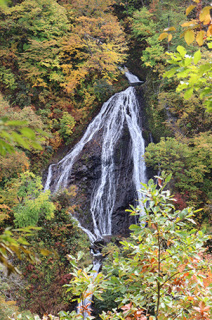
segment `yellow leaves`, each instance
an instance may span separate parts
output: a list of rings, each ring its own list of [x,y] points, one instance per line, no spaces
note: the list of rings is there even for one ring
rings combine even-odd
[[[47,83],[42,79],[43,78],[37,77],[36,82],[32,85],[32,89],[34,87],[40,87],[47,88],[48,87]]]
[[[188,21],[180,25],[183,27],[192,27],[196,26],[197,22],[197,20],[190,20],[192,21]]]
[[[199,16],[199,20],[205,25],[209,24],[211,20],[210,13],[210,11],[212,7],[208,6],[206,7],[204,7],[201,11],[200,15]]]
[[[172,34],[165,32],[161,34],[160,35],[158,39],[158,40],[162,40],[166,38],[167,37],[168,38],[168,42],[170,42],[171,41],[173,36],[172,35]],[[174,28],[168,28],[172,30],[176,29],[174,27],[172,27]],[[166,30],[165,28],[164,30]]]
[[[185,30],[181,36],[181,37],[184,36],[184,38],[187,44],[190,45],[195,39],[199,46],[202,46],[206,37],[206,32],[202,30],[198,31],[195,32],[193,29],[198,28],[198,25],[197,25],[195,20],[192,21],[188,22],[182,24],[183,27],[189,27],[186,31]],[[212,27],[211,25],[209,30],[207,33],[208,36],[212,34]]]
[[[15,176],[20,173],[23,172],[29,168],[29,161],[27,157],[24,152],[16,151],[12,154],[9,154],[4,157],[1,156],[0,159],[0,165],[1,169],[0,174],[0,182],[4,176],[4,178],[8,178],[14,176]]]
[[[171,35],[173,34],[169,34],[168,37],[168,42],[170,42],[173,36]]]
[[[63,43],[64,45],[62,49],[61,55],[63,62],[61,66],[65,76],[65,82],[60,86],[65,87],[67,93],[72,95],[76,95],[76,89],[83,97],[83,102],[81,102],[81,108],[86,105],[89,108],[93,103],[95,98],[95,93],[88,89],[88,85],[86,82],[90,83],[94,82],[98,79],[105,79],[108,83],[116,78],[118,72],[117,65],[122,64],[126,56],[126,42],[124,33],[116,17],[112,15],[109,11],[104,12],[104,8],[108,8],[111,4],[111,0],[102,1],[104,0],[91,1],[85,0],[81,1],[75,0],[71,3],[73,7],[78,9],[77,16],[75,23],[72,27],[72,33]],[[92,7],[96,10],[94,14],[87,14]],[[98,14],[99,9],[102,14]]]
[[[202,30],[199,31],[195,33],[195,31],[191,29],[187,29],[189,30],[183,31],[185,32],[181,35],[185,37],[184,38],[187,44],[189,45],[194,42],[195,39],[196,41],[197,42],[199,46],[201,46],[205,43],[204,42],[206,36],[206,32]],[[210,32],[212,32],[212,28],[211,27]]]
[[[53,133],[53,137],[49,139],[49,143],[56,152],[61,145],[62,141],[62,139],[58,131],[57,131]]]
[[[188,30],[184,33],[184,37],[187,44],[189,45],[193,42],[195,38],[195,34],[193,30]]]
[[[93,104],[95,99],[95,96],[91,93],[90,95],[89,91],[85,90],[84,95],[84,103],[85,105],[89,105],[89,106]]]
[[[47,256],[52,253],[52,252],[46,249],[42,248],[40,251],[40,252],[43,256]]]
[[[211,24],[208,28],[207,32],[207,36],[210,37],[212,34],[212,26]]]
[[[196,40],[199,46],[202,46],[204,43],[205,31],[202,30],[198,32],[196,38]]]
[[[167,32],[170,31],[176,31],[176,28],[172,26],[172,27],[166,28],[163,30]]]
[[[186,15],[190,15],[188,14],[197,6],[195,5],[190,5],[186,10]]]
[[[81,80],[85,78],[88,73],[88,72],[85,67],[82,66],[77,69],[70,70],[70,73],[66,79],[65,87],[68,94],[74,94],[74,92],[78,85],[80,84]]]
[[[168,33],[162,33],[162,35],[161,33],[158,39],[158,40],[162,40],[166,38],[168,35]]]
[[[210,37],[212,34],[212,28],[210,12],[211,12],[212,6],[206,6],[200,10],[198,9],[196,13],[197,17],[196,19],[189,20],[180,25],[185,28],[187,28],[187,31],[186,29],[180,37],[184,36],[185,40],[188,45],[190,44],[196,39],[197,44],[201,46],[203,45],[206,38],[206,37]],[[186,15],[188,16],[191,11],[197,7],[196,5],[190,5],[186,10]],[[203,31],[205,30],[205,25],[209,25],[207,31]],[[194,0],[197,4],[201,1],[198,0]]]

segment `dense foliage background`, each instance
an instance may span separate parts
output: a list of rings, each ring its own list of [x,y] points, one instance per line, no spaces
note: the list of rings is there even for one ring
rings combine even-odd
[[[80,137],[85,127],[98,111],[102,103],[114,93],[128,86],[121,70],[125,65],[145,82],[143,86],[145,97],[147,122],[144,135],[147,139],[151,133],[153,142],[146,147],[146,164],[158,173],[164,172],[173,174],[167,186],[175,199],[175,210],[184,210],[188,205],[200,210],[196,210],[193,217],[199,228],[205,227],[207,233],[211,234],[212,210],[212,164],[211,61],[212,35],[211,10],[208,1],[161,0],[60,0],[12,0],[0,2],[0,156],[0,262],[10,274],[20,270],[23,276],[13,275],[7,279],[1,271],[0,286],[0,319],[5,320],[15,312],[29,310],[21,319],[26,319],[28,312],[40,314],[74,310],[75,305],[70,303],[74,293],[67,293],[63,285],[76,278],[69,273],[74,270],[69,264],[67,254],[77,255],[80,250],[85,251],[83,260],[77,263],[80,269],[90,263],[88,239],[75,224],[69,214],[79,211],[84,200],[82,194],[78,194],[75,187],[53,196],[47,192],[43,193],[41,176],[51,161],[60,158],[67,145],[72,146]],[[125,319],[146,319],[138,299],[139,310],[131,297],[126,302]],[[96,301],[97,314],[118,306],[105,295],[103,304]],[[123,250],[122,260],[126,258],[127,242],[108,248],[109,255]],[[209,319],[206,300],[199,307],[203,318],[198,318],[198,309],[192,319]],[[107,289],[114,299],[125,294],[124,290],[120,293],[113,282]],[[102,319],[121,319],[118,315],[106,314]],[[126,272],[132,273],[132,278],[136,276],[130,261]],[[130,281],[125,273],[122,288]],[[191,226],[185,225],[185,232],[190,233]],[[119,273],[117,265],[113,264],[114,273]],[[194,244],[192,248],[194,254],[199,253]],[[147,278],[149,290],[153,286]],[[142,257],[143,264],[149,257]],[[135,251],[133,259],[138,260]],[[16,229],[24,227],[29,229]]]

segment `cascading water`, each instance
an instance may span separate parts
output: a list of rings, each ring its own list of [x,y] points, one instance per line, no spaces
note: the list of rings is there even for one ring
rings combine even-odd
[[[132,180],[126,190],[134,188],[137,194],[137,198],[140,199],[139,191],[141,182],[146,183],[146,169],[143,157],[145,149],[145,145],[143,137],[139,109],[139,105],[136,96],[135,88],[131,86],[124,91],[113,95],[106,103],[104,103],[100,112],[90,124],[82,138],[71,151],[60,161],[56,164],[50,165],[44,190],[49,189],[53,192],[66,188],[70,183],[74,166],[76,165],[87,145],[96,139],[95,137],[100,137],[101,145],[100,177],[95,182],[92,190],[90,202],[90,211],[93,223],[93,232],[82,226],[79,222],[79,226],[88,236],[92,245],[98,240],[112,234],[112,217],[116,207],[115,205],[123,190],[119,190],[120,186],[120,181],[124,181]],[[101,252],[91,249],[94,259],[93,263],[94,279],[98,273],[101,266]],[[119,152],[123,154],[116,159],[117,148],[125,138],[123,133],[128,132],[129,140],[128,146],[131,150],[127,150],[127,158],[126,151]],[[135,76],[128,71],[125,74],[128,79],[130,84],[137,84],[142,82]],[[92,295],[90,295],[78,305],[78,310],[84,305],[91,305]],[[121,173],[117,173],[117,162],[125,161],[125,165]],[[142,213],[143,204],[139,200],[139,205]],[[85,312],[83,318],[87,319],[87,313]],[[133,167],[130,171],[128,167]],[[122,184],[125,189],[124,182]]]
[[[129,83],[133,85],[134,83],[134,85],[136,84],[140,84],[144,81],[140,81],[138,77],[133,74],[126,68],[126,70],[125,75],[129,82]]]
[[[115,150],[123,133],[125,127],[127,126],[131,140],[131,159],[133,163],[133,173],[132,178],[134,186],[136,190],[140,190],[140,182],[145,183],[146,179],[145,170],[145,163],[143,158],[145,147],[139,116],[139,107],[135,93],[134,87],[129,87],[124,91],[116,94],[109,99],[103,106],[100,112],[89,125],[83,137],[76,145],[71,152],[66,155],[61,161],[56,164],[52,164],[49,168],[45,189],[51,189],[52,192],[56,192],[60,189],[66,188],[68,184],[68,178],[71,174],[73,166],[77,161],[83,149],[93,138],[97,134],[102,131],[101,156],[101,177],[99,183],[93,188],[90,204],[90,210],[93,222],[93,232],[96,239],[102,238],[106,235],[111,235],[112,231],[112,219],[118,186],[118,179],[116,175],[115,160],[114,158]],[[138,82],[140,80],[136,77],[134,81]],[[143,203],[139,202],[141,209]],[[139,193],[137,198],[140,198]]]

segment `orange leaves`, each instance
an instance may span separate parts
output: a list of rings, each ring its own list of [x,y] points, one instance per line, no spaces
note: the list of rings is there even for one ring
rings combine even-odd
[[[180,265],[178,269],[180,272],[180,273],[183,272],[186,266],[186,264],[181,264],[183,265]]]
[[[163,184],[163,181],[159,176],[158,179],[158,184],[161,188]]]
[[[55,152],[56,151],[57,151],[60,146],[61,146],[62,142],[62,140],[60,136],[58,131],[57,131],[53,133],[53,137],[49,139],[49,141],[50,147],[51,145]]]
[[[209,312],[211,308],[210,306],[206,306],[204,302],[202,301],[201,300],[198,307],[193,307],[193,309],[197,311],[199,314],[194,318],[197,320],[211,320],[210,316],[208,312],[208,310]]]
[[[212,35],[212,26],[211,24],[208,28],[207,33],[207,35],[208,37]]]
[[[132,307],[132,302],[128,303],[130,304],[125,305],[122,307],[121,308],[124,312],[125,313],[131,309]]]
[[[127,320],[147,320],[147,318],[144,314],[144,309],[138,309],[134,307],[133,306],[131,301],[129,304],[125,305],[122,307],[120,308],[122,309],[124,314],[127,314],[125,318]]]
[[[83,315],[82,316],[86,314],[87,313],[89,317],[91,314],[91,305],[89,302],[88,304],[79,306],[78,309],[79,314]],[[88,294],[91,295],[91,293]]]
[[[5,157],[0,157],[0,165],[1,169],[0,174],[0,182],[4,176],[5,179],[6,178],[13,177],[20,173],[25,171],[29,169],[29,160],[25,154],[24,152],[17,151],[13,152],[15,153],[9,154]]]
[[[207,306],[205,302],[202,300],[202,297],[210,297],[210,286],[212,283],[212,272],[208,269],[200,269],[196,261],[204,259],[210,266],[211,256],[204,256],[200,255],[199,258],[191,259],[190,263],[180,266],[177,270],[183,271],[186,266],[193,269],[193,275],[189,278],[189,271],[184,274],[182,279],[187,280],[183,285],[187,295],[186,299],[189,303],[192,308],[189,319],[192,320],[209,320],[212,318],[210,317],[211,305]],[[192,286],[194,288],[192,293],[188,288]]]
[[[69,94],[74,95],[80,90],[83,97],[83,105],[88,107],[93,104],[95,98],[94,94],[86,89],[88,81],[91,87],[93,81],[100,79],[105,79],[110,83],[112,77],[114,80],[118,72],[117,65],[123,62],[125,57],[126,45],[124,33],[116,17],[107,11],[106,11],[112,3],[112,0],[105,1],[101,0],[95,1],[89,1],[85,0],[81,2],[77,0],[72,2],[73,9],[76,9],[75,16],[75,23],[72,27],[72,33],[67,36],[63,43],[63,47],[61,53],[61,57],[63,62],[62,69],[65,75],[65,80],[62,85]]]

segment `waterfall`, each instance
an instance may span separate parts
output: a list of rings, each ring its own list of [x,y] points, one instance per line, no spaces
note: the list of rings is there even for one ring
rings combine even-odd
[[[93,233],[87,227],[83,227],[77,219],[78,225],[88,236],[92,246],[98,240],[112,234],[112,215],[115,209],[115,204],[117,200],[118,194],[123,193],[119,188],[120,179],[126,179],[122,181],[132,180],[130,185],[137,191],[137,199],[140,199],[140,182],[146,183],[146,169],[143,157],[145,150],[145,145],[142,133],[142,129],[138,101],[137,101],[135,88],[131,86],[125,90],[112,96],[107,102],[103,104],[102,109],[89,125],[82,138],[68,154],[60,161],[56,164],[50,165],[44,189],[51,189],[52,192],[56,192],[65,188],[69,185],[73,170],[74,165],[78,162],[83,151],[89,143],[93,141],[95,137],[101,137],[101,175],[93,187],[90,203],[90,211],[93,223]],[[117,159],[115,159],[116,148],[120,143],[126,128],[130,139],[128,157],[133,167],[131,176],[127,176],[129,172],[123,174],[123,177],[116,173],[117,169]],[[99,250],[90,249],[94,259],[93,262],[94,280],[98,273],[101,266],[102,254]],[[125,74],[130,84],[137,84],[142,82],[139,79],[128,71]],[[83,305],[90,305],[92,300],[92,295],[88,295],[88,297],[78,305],[78,312]],[[143,212],[143,205],[141,200],[139,200],[140,211]],[[88,315],[85,311],[82,318],[86,319]],[[126,160],[125,166],[129,164]]]
[[[129,83],[133,85],[134,83],[134,85],[136,84],[140,84],[144,81],[140,81],[138,77],[133,74],[129,71],[127,70],[125,73],[126,78],[128,79]]]
[[[138,191],[141,187],[140,182],[146,183],[145,164],[143,157],[145,149],[145,145],[143,137],[139,112],[139,105],[136,96],[135,88],[131,86],[125,90],[112,96],[107,102],[103,104],[102,109],[89,125],[82,138],[68,154],[60,161],[56,164],[50,165],[46,182],[45,190],[50,188],[53,193],[68,186],[68,180],[71,174],[74,164],[77,163],[81,153],[88,143],[92,141],[93,137],[101,132],[102,136],[101,151],[101,178],[97,185],[94,186],[90,203],[90,210],[92,217],[94,229],[93,231],[95,239],[103,238],[106,235],[111,235],[112,231],[112,217],[118,189],[118,180],[116,175],[115,160],[114,158],[115,150],[126,127],[127,127],[131,141],[131,158],[133,165],[133,174],[132,178],[135,189]],[[131,78],[128,80],[139,82],[138,78],[128,72],[126,76]],[[142,212],[143,205],[140,200],[139,204]],[[140,194],[137,192],[137,198],[140,199]]]
[[[120,67],[119,68],[119,69],[125,76],[127,78],[129,83],[131,84],[129,85],[138,85],[144,82],[142,81],[136,76],[130,72],[126,66],[122,67],[124,68]]]
[[[85,228],[82,226],[77,218],[72,216],[72,219],[76,221],[78,227],[84,231],[87,235],[89,239],[91,244],[93,244],[96,240],[96,238],[91,231],[86,228]]]

